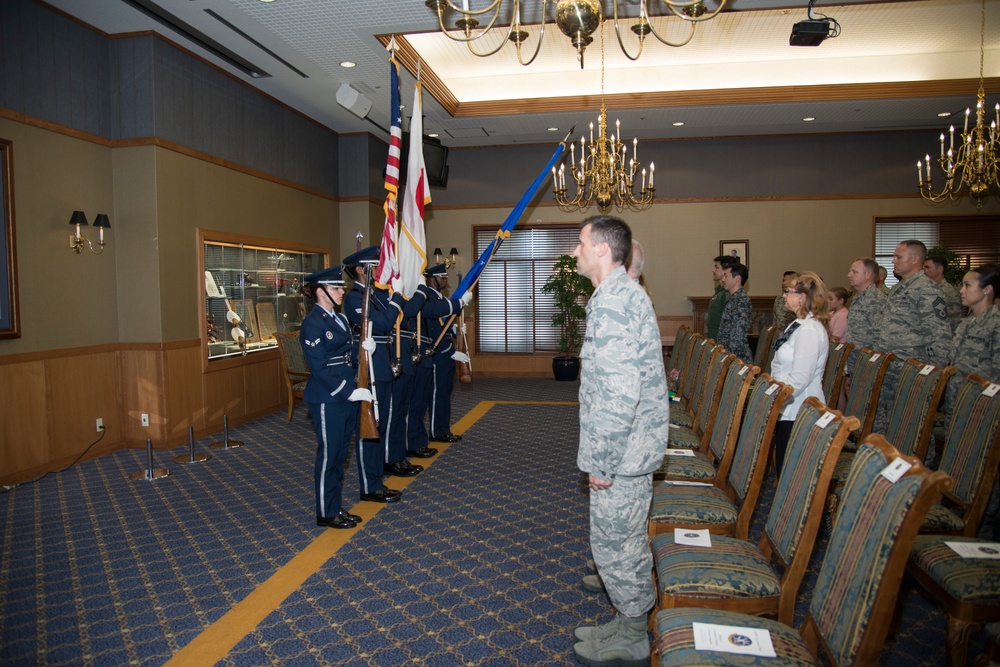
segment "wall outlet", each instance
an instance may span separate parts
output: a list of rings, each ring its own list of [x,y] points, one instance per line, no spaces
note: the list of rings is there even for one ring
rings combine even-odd
[[[144,428],[149,426],[149,417],[148,413],[142,413],[141,416],[141,424]]]
[[[96,428],[97,432],[100,432],[104,430],[103,419],[101,418],[97,418],[96,421]]]

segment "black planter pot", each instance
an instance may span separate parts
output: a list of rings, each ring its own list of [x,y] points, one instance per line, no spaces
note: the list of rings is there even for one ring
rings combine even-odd
[[[553,358],[552,367],[554,376],[557,381],[574,381],[578,379],[580,368],[580,361],[578,357],[558,356]]]

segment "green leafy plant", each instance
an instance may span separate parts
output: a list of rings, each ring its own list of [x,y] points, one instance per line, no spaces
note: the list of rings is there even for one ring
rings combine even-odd
[[[586,315],[585,304],[595,289],[590,279],[577,273],[577,259],[569,254],[561,255],[553,266],[553,273],[542,288],[542,293],[553,295],[557,311],[552,318],[552,325],[559,328],[561,333],[559,344],[560,353],[565,356],[577,356],[582,345]]]
[[[944,275],[945,280],[955,286],[960,286],[965,274],[969,269],[962,265],[960,256],[945,245],[940,244],[928,249],[928,255],[939,255],[945,258],[947,262]]]

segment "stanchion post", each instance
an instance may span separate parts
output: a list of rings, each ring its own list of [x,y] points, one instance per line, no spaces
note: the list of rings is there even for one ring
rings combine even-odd
[[[189,426],[189,455],[179,455],[173,458],[173,461],[177,463],[190,463],[203,462],[210,459],[211,455],[207,453],[194,453],[194,431],[193,426]]]
[[[232,440],[229,438],[228,415],[224,415],[224,440],[211,443],[210,447],[216,449],[228,449],[242,447],[244,443],[238,440]]]
[[[129,479],[133,481],[142,480],[146,480],[151,481],[169,476],[171,474],[169,468],[153,468],[153,464],[152,443],[151,439],[147,439],[147,468],[131,474]]]

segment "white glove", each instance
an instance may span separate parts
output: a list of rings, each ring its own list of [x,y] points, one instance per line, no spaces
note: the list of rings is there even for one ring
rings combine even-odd
[[[459,351],[455,351],[452,356],[453,360],[463,363],[467,363],[470,361],[470,357],[466,354]]]
[[[373,353],[376,348],[376,343],[372,337],[368,337],[361,342],[361,348],[369,353]]]
[[[391,278],[390,284],[392,291],[398,293],[403,294],[403,284],[401,278],[397,277]]]
[[[467,326],[464,322],[460,327],[461,333],[464,337],[467,333]]]
[[[366,401],[371,402],[373,399],[370,389],[358,388],[353,391],[348,400],[354,402],[362,401]]]
[[[472,300],[473,296],[471,291],[467,291],[460,297],[463,307],[467,306]]]

